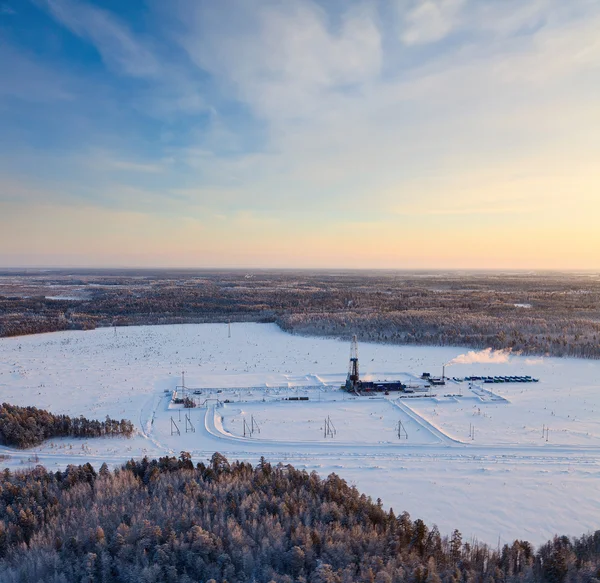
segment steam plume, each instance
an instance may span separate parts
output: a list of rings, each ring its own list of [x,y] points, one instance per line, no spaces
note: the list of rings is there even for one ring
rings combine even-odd
[[[492,348],[487,348],[480,351],[469,351],[468,353],[457,356],[446,364],[446,366],[450,366],[454,364],[490,363],[506,363],[510,361],[511,351],[510,349],[493,350]]]

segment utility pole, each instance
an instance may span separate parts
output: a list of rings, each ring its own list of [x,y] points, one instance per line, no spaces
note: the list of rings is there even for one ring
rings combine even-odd
[[[186,433],[190,432],[194,432],[195,434],[195,428],[191,421],[190,417],[186,412],[185,417],[185,423]]]
[[[325,419],[324,424],[324,437],[334,437],[336,433],[336,430],[330,418],[330,416],[329,416]]]
[[[408,435],[404,426],[403,425],[401,419],[400,421],[399,419],[397,428],[398,436],[399,439],[408,439]]]

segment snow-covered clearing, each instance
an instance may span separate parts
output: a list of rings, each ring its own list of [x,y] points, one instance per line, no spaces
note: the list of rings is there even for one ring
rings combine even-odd
[[[227,404],[217,412],[223,419],[223,430],[238,437],[244,435],[244,420],[251,429],[253,417],[259,426],[252,436],[258,439],[282,442],[320,442],[335,439],[336,444],[341,442],[349,445],[364,444],[388,444],[409,443],[408,438],[403,436],[402,442],[398,436],[398,420],[402,421],[403,427],[412,444],[433,444],[441,441],[427,428],[420,425],[386,399],[362,399],[342,400],[342,395],[347,396],[340,392],[337,401],[327,400],[319,400],[319,396],[313,401],[265,403],[246,403],[241,407],[231,404]],[[329,417],[335,431],[333,436],[325,436],[325,417]]]
[[[529,358],[512,355],[497,362],[454,364],[446,368],[446,375],[532,375],[541,382],[474,385],[451,382],[429,394],[401,398],[397,395],[355,398],[338,389],[345,376],[350,343],[335,340],[292,336],[272,325],[233,324],[231,339],[226,324],[210,324],[107,329],[0,339],[0,399],[18,405],[34,405],[54,412],[95,418],[124,417],[136,422],[139,433],[132,439],[57,440],[24,452],[0,448],[0,454],[11,456],[2,463],[16,469],[39,462],[53,469],[85,461],[118,464],[131,457],[173,455],[189,450],[196,460],[207,459],[216,450],[229,457],[256,461],[263,455],[272,462],[288,463],[324,474],[334,471],[397,512],[405,510],[448,533],[455,528],[490,543],[524,537],[538,544],[554,534],[578,534],[600,527],[600,362],[571,359]],[[440,376],[442,366],[467,351],[460,348],[412,347],[360,344],[361,375],[374,380],[399,379],[413,384],[424,371]],[[170,392],[180,383],[183,370],[187,387],[202,406],[188,411],[170,404]],[[325,419],[329,417],[336,433],[324,436]],[[397,438],[399,420],[406,438]]]

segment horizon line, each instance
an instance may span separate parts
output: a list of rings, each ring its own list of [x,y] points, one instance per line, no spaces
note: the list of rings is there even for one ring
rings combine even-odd
[[[303,271],[321,272],[326,271],[349,272],[407,272],[411,273],[426,272],[468,272],[491,273],[506,272],[527,273],[531,272],[546,273],[593,273],[600,272],[600,268],[532,267],[499,267],[495,268],[473,267],[343,267],[336,266],[322,267],[236,266],[164,266],[159,265],[153,266],[104,266],[82,265],[72,266],[68,265],[36,266],[0,266],[0,271],[62,271],[67,270],[80,271],[129,271],[133,270],[140,271],[262,271],[282,272]]]

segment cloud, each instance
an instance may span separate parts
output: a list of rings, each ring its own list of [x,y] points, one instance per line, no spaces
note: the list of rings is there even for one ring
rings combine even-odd
[[[419,0],[404,16],[402,29],[400,35],[401,40],[407,45],[416,45],[439,41],[448,35],[457,24],[462,9],[466,3],[465,0]],[[403,8],[403,2],[399,5]]]
[[[407,4],[407,0],[396,0],[400,23],[400,39],[406,46],[415,46],[438,42],[450,35],[463,35],[471,42],[484,38],[488,44],[496,39],[509,37],[521,33],[534,31],[549,23],[564,21],[573,10],[565,9],[565,4],[557,0],[530,0],[526,3],[519,0],[488,0],[481,2],[474,0],[415,0]]]
[[[134,158],[125,154],[124,152],[119,155],[116,151],[112,151],[105,149],[93,149],[81,153],[78,162],[89,170],[97,171],[105,175],[109,175],[115,171],[120,172],[128,172],[138,174],[160,174],[166,172],[172,162],[168,158],[158,159],[143,158],[138,156]]]
[[[109,162],[115,169],[134,172],[151,173],[159,173],[164,171],[164,167],[159,164],[140,163],[123,160],[113,160]]]
[[[562,13],[564,3],[560,0],[529,0],[525,2],[518,0],[489,0],[485,2],[476,2],[472,0],[463,14],[466,27],[488,34],[492,33],[496,35],[505,37],[520,32],[536,30],[551,21],[558,14]]]
[[[170,175],[175,189],[230,190],[240,205],[252,204],[267,209],[306,208],[332,212],[352,204],[373,214],[379,212],[434,214],[451,216],[524,214],[539,205],[535,200],[518,205],[506,195],[531,184],[506,174],[507,167],[540,171],[549,164],[545,151],[556,136],[568,139],[595,106],[595,93],[587,80],[578,92],[576,76],[590,68],[599,54],[596,37],[598,19],[568,23],[492,44],[478,42],[431,53],[426,60],[389,74],[390,58],[409,49],[385,39],[386,28],[371,4],[355,3],[338,14],[326,13],[318,4],[305,0],[246,2],[175,2],[176,27],[167,19],[158,39],[174,38],[190,55],[172,67],[162,62],[161,69],[176,70],[182,82],[161,81],[148,100],[133,95],[134,106],[170,122],[170,115],[186,116],[205,107],[214,112],[198,124],[194,118],[176,128],[166,144],[155,145],[166,150],[146,157],[120,151],[111,157],[143,175],[156,167],[156,158],[173,157],[173,167],[186,170],[187,176]],[[86,32],[101,12],[100,22],[109,21],[137,47],[145,47],[117,18],[81,3],[70,17],[89,23],[71,25]],[[510,15],[500,29],[514,31],[531,17]],[[460,14],[460,29],[476,29],[479,17]],[[489,189],[503,190],[504,197],[490,203],[484,196]],[[490,0],[486,14],[502,14],[497,0]],[[195,82],[201,76],[210,88],[201,95]],[[53,6],[75,7],[69,0],[48,0]],[[483,15],[478,3],[470,3],[469,9]],[[538,13],[543,2],[533,0]],[[531,151],[538,157],[532,166]],[[562,115],[555,115],[557,102]]]
[[[321,105],[321,100],[324,96],[346,88],[360,86],[380,73],[382,55],[381,38],[372,6],[365,4],[354,5],[343,14],[337,31],[332,30],[326,13],[317,5],[311,1],[291,0],[283,3],[272,0],[257,3],[226,0],[218,3],[178,3],[184,30],[180,42],[196,65],[213,76],[228,90],[232,90],[240,100],[250,105],[256,114],[268,119],[284,118],[288,120],[301,119],[314,113]]]
[[[45,0],[44,4],[59,23],[98,48],[109,74],[80,76],[66,83],[58,72],[70,62],[46,61],[47,69],[37,65],[24,49],[13,57],[0,46],[0,60],[13,75],[0,79],[4,123],[16,125],[14,145],[30,140],[31,147],[1,152],[5,168],[53,185],[48,197],[68,196],[95,202],[100,206],[196,215],[227,217],[226,227],[237,228],[232,217],[253,226],[265,220],[291,223],[316,238],[317,228],[336,233],[341,242],[351,230],[370,233],[343,253],[383,267],[424,260],[475,265],[512,255],[522,266],[535,263],[535,253],[556,259],[557,235],[565,226],[563,200],[573,201],[568,214],[579,227],[569,252],[576,257],[593,256],[592,221],[598,207],[595,165],[599,153],[595,129],[600,121],[596,69],[600,54],[597,32],[600,20],[591,2],[546,0],[434,1],[398,0],[401,10],[390,15],[380,3],[252,0],[150,2],[146,20],[134,24],[94,5],[66,0]],[[53,105],[52,115],[41,115],[26,104],[14,115],[14,92],[22,99],[74,100]],[[38,127],[22,127],[25,117],[33,124],[55,121],[46,137]],[[121,75],[143,76],[147,83],[129,83],[123,92]],[[256,235],[276,239],[272,231],[257,228]],[[298,254],[307,246],[308,237],[296,242]],[[94,168],[93,153],[106,154]],[[49,138],[53,147],[33,147]]]
[[[77,2],[70,0],[40,0],[54,18],[78,36],[87,40],[94,45],[107,65],[117,71],[135,77],[153,77],[159,74],[160,65],[150,50],[137,40],[127,27],[111,14],[84,2]]]

